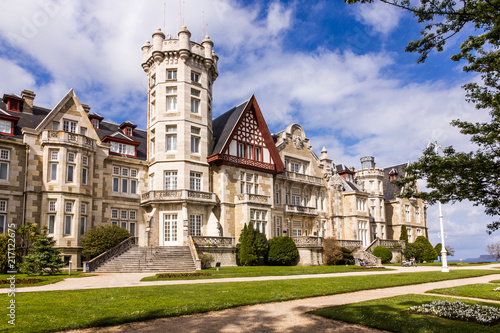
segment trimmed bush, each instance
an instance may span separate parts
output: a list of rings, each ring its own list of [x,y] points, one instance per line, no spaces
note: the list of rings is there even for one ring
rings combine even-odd
[[[383,246],[376,246],[372,254],[380,258],[383,263],[390,262],[392,259],[392,254],[391,250]]]
[[[415,243],[419,243],[424,245],[424,250],[422,260],[428,262],[432,262],[438,259],[438,256],[434,248],[425,236],[418,236],[416,240],[415,239]]]
[[[115,225],[109,225],[107,226],[103,226],[92,228],[86,232],[83,238],[81,243],[83,248],[82,253],[87,259],[93,258],[111,249],[119,244],[123,241],[132,236],[129,231],[125,229]]]
[[[341,262],[344,258],[342,250],[337,241],[336,238],[330,237],[332,238],[325,238],[323,242],[323,259],[325,264],[330,265],[336,265],[336,264]]]
[[[202,269],[206,269],[211,267],[211,263],[214,261],[214,257],[210,254],[201,254],[199,257],[199,258],[201,261],[201,267]]]
[[[299,256],[297,248],[295,243],[291,237],[285,236],[272,237],[269,241],[269,245],[268,262],[274,265],[283,265],[281,266],[296,264],[297,260]]]

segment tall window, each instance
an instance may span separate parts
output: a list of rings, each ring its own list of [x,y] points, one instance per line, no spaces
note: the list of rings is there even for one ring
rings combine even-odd
[[[280,198],[281,194],[280,192],[280,188],[279,184],[276,184],[275,187],[275,201],[278,206],[280,203]]]
[[[134,237],[136,234],[137,215],[137,211],[133,210],[121,209],[116,208],[111,210],[111,224],[114,225],[119,226],[130,231],[130,232]]]
[[[12,122],[10,121],[0,120],[0,132],[8,134],[11,134],[12,124]]]
[[[241,172],[240,175],[240,193],[257,194],[258,194],[259,190],[258,181],[258,175],[256,174],[247,173]]]
[[[167,70],[167,80],[177,80],[177,70],[175,69],[170,69],[172,70]]]
[[[189,235],[194,236],[201,236],[202,218],[202,216],[200,215],[190,215],[190,220]]]
[[[417,208],[415,208],[415,217],[416,223],[420,223],[420,210],[417,206]]]
[[[10,150],[1,149],[0,152],[0,180],[8,180],[9,170],[10,154]]]
[[[191,127],[191,153],[199,153],[200,151],[200,138],[201,140],[200,134],[200,130],[199,128]]]
[[[167,98],[166,96],[167,111],[176,111],[177,109],[177,87],[167,87],[166,92]]]
[[[197,191],[201,191],[201,184],[202,174],[197,172],[190,172],[190,190]]]
[[[81,214],[80,221],[80,234],[84,234],[86,230],[87,218],[87,203],[83,203],[81,204],[80,213]]]
[[[58,202],[50,200],[52,201],[49,201],[48,210],[49,213],[48,218],[48,232],[49,234],[53,234],[55,229],[55,222],[56,214],[55,216],[56,210],[56,203]]]
[[[200,74],[195,72],[191,72],[191,81],[197,83],[201,82],[200,81]]]
[[[5,233],[6,229],[7,211],[7,200],[0,200],[0,233]]]
[[[245,144],[243,143],[238,143],[237,150],[237,156],[239,157],[243,157],[244,159],[245,155]]]
[[[375,217],[376,211],[375,200],[373,199],[371,199],[371,201],[370,214],[374,217]]]
[[[177,171],[165,171],[165,190],[176,190],[177,188]]]
[[[191,89],[191,112],[194,113],[199,113],[200,111],[200,91],[193,89]]]
[[[300,164],[292,162],[290,164],[290,171],[292,172],[299,173],[300,168]]]
[[[254,209],[250,209],[250,220],[253,224],[254,228],[255,229],[264,234],[265,234],[266,227],[267,223],[267,211],[263,210]]]
[[[64,228],[64,235],[69,235],[72,233],[73,207],[74,204],[73,201],[66,201],[65,204],[65,209]]]
[[[74,174],[76,166],[74,163],[75,163],[76,159],[76,153],[70,152],[68,152],[67,157],[67,168],[66,181],[70,183],[74,182],[75,179]]]
[[[120,192],[125,194],[129,193],[130,194],[137,194],[137,169],[122,168],[115,166],[113,169],[112,188],[113,192]]]
[[[83,164],[82,173],[82,184],[87,185],[88,183],[88,164],[89,166],[88,156],[82,156],[82,166]]]
[[[151,95],[150,112],[150,117],[153,118],[156,116],[156,92],[153,92]]]
[[[92,125],[94,129],[99,129],[99,120],[94,118],[93,120],[92,118]]]
[[[76,133],[77,125],[77,123],[72,121],[67,120],[63,120],[63,131],[72,132],[72,133]]]
[[[178,126],[175,125],[171,126],[167,126],[166,129],[167,134],[166,135],[166,151],[169,152],[175,152],[177,149],[177,127]]]
[[[154,87],[156,84],[156,74],[152,74],[150,78],[150,87]]]
[[[409,205],[405,205],[405,220],[406,222],[410,222],[410,207]]]

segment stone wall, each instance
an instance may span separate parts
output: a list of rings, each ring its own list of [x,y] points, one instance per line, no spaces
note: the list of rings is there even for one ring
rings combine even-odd
[[[219,262],[221,263],[221,267],[237,266],[236,259],[236,254],[237,252],[236,247],[200,247],[196,246],[198,257],[199,257],[203,254],[207,254],[212,255],[214,259],[212,263],[211,262],[211,267],[215,267],[216,263]]]

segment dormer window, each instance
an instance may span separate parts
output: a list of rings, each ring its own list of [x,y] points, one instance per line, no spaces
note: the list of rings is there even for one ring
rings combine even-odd
[[[122,123],[119,127],[127,137],[133,137],[133,129],[137,127],[138,126],[134,124],[129,121],[125,121],[127,122]]]
[[[396,180],[396,177],[398,174],[397,170],[393,168],[389,173],[389,177],[390,181],[392,181]]]
[[[91,120],[92,126],[95,129],[100,129],[100,124],[101,122],[104,118],[96,113],[92,113],[88,115],[88,118]]]
[[[130,127],[126,127],[125,132],[126,135],[129,136],[133,136],[133,129]]]
[[[7,111],[16,112],[21,112],[21,109],[23,101],[22,99],[14,95],[4,95],[2,99],[2,100],[6,105],[6,109]]]
[[[92,119],[92,125],[94,129],[99,129],[99,120],[97,119]]]

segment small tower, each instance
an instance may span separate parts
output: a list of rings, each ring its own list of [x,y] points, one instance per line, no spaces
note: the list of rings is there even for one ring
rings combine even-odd
[[[208,156],[212,138],[212,86],[217,77],[217,57],[213,51],[213,43],[207,35],[201,44],[190,41],[191,33],[184,25],[178,33],[178,39],[165,39],[165,34],[158,27],[152,35],[153,43],[147,42],[142,46],[142,66],[148,77],[148,138],[149,186],[150,196],[143,199],[143,205],[149,205],[160,222],[159,231],[159,245],[182,245],[186,243],[188,229],[191,234],[189,219],[194,216],[194,225],[198,228],[195,234],[200,231],[198,227],[205,228],[211,212],[211,208],[195,201],[203,195],[195,193],[210,192]],[[176,220],[177,238],[173,234],[167,237],[167,227],[162,225],[166,211],[170,211],[168,224],[170,229]],[[175,201],[184,203],[174,206],[170,197],[159,200],[149,200],[161,192],[177,197]],[[197,211],[195,216],[193,205],[195,204]],[[168,233],[176,233],[169,229]]]

